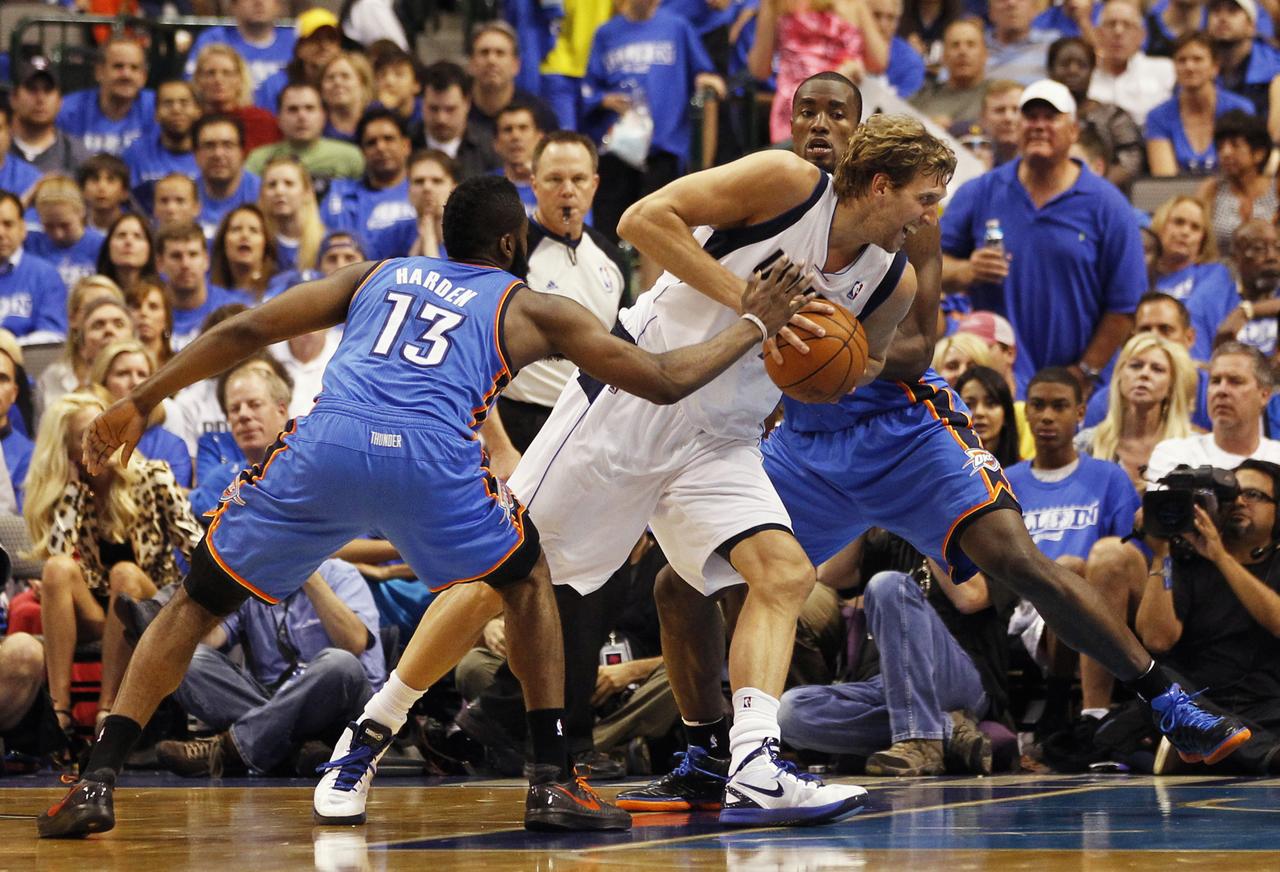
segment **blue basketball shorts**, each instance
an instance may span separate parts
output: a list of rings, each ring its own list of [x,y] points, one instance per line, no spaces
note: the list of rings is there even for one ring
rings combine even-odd
[[[795,535],[815,566],[827,560],[870,527],[881,527],[904,538],[922,552],[947,567],[956,583],[972,577],[978,570],[957,544],[966,526],[985,513],[998,508],[1021,510],[997,460],[982,447],[964,406],[954,393],[944,388],[908,406],[864,417],[851,427],[837,431],[799,432],[782,425],[762,443],[765,469],[790,516]]]
[[[373,418],[318,409],[292,423],[268,451],[262,464],[239,474],[223,494],[206,539],[211,557],[223,571],[261,600],[272,604],[297,591],[319,564],[352,539],[380,534],[393,544],[416,574],[434,592],[457,583],[483,579],[537,546],[537,535],[516,498],[484,468],[481,446],[450,431],[421,426],[421,419]]]

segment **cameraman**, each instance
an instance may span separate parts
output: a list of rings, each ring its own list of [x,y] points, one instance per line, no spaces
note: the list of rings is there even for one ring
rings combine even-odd
[[[1188,560],[1170,559],[1171,540],[1147,537],[1154,554],[1135,625],[1139,636],[1149,651],[1158,656],[1187,692],[1207,687],[1217,706],[1244,719],[1253,732],[1253,739],[1214,771],[1280,774],[1280,543],[1276,527],[1276,495],[1280,488],[1280,465],[1247,458],[1235,469],[1240,492],[1234,501],[1223,503],[1215,519],[1199,505],[1195,506],[1195,530],[1181,535],[1195,552]],[[1168,773],[1172,750],[1162,745],[1155,773]]]

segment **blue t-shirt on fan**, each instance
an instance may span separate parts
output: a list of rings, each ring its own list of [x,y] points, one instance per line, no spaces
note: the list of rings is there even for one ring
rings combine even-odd
[[[103,113],[99,105],[99,93],[96,88],[72,93],[65,96],[56,123],[68,136],[78,139],[89,154],[105,152],[119,156],[135,141],[155,126],[156,99],[153,90],[142,89],[126,114],[118,120],[112,120]]]
[[[1211,138],[1206,150],[1197,152],[1188,139],[1181,119],[1176,87],[1174,96],[1153,108],[1146,118],[1144,135],[1147,140],[1162,139],[1171,141],[1179,173],[1208,174],[1216,170],[1218,165],[1216,148]],[[1255,114],[1253,103],[1245,98],[1219,87],[1215,107],[1215,120],[1230,111],[1239,110],[1251,115]]]
[[[29,232],[24,243],[24,249],[52,265],[57,271],[64,285],[69,288],[82,278],[97,273],[97,261],[101,247],[105,239],[103,232],[93,227],[86,227],[80,240],[67,247],[59,247],[42,231]]]
[[[207,45],[219,43],[232,47],[246,62],[255,89],[271,76],[284,68],[292,60],[297,33],[291,28],[275,27],[272,39],[268,45],[256,45],[247,41],[235,25],[207,28],[197,37],[190,51],[185,69],[186,78],[194,77],[196,62],[200,53]],[[275,105],[263,107],[275,112]]]
[[[410,246],[416,238],[417,216],[408,199],[408,180],[404,179],[396,185],[382,190],[373,190],[361,179],[333,179],[322,212],[322,219],[331,230],[344,230],[356,233],[363,243],[366,256],[370,261],[405,256],[409,250],[402,243],[407,236]]]
[[[66,288],[54,267],[39,257],[20,250],[7,262],[0,262],[0,326],[27,343],[52,342],[64,340],[67,332],[66,308],[67,296]]]
[[[207,239],[212,242],[223,217],[238,206],[246,204],[256,204],[259,198],[260,188],[260,178],[247,170],[242,170],[242,177],[236,189],[224,199],[214,199],[208,192],[202,179],[197,179],[200,189],[201,210],[198,217],[198,221]]]
[[[682,166],[688,163],[690,139],[688,104],[697,74],[714,72],[713,65],[694,28],[685,20],[659,8],[647,21],[633,22],[619,15],[604,23],[595,34],[582,87],[584,118],[589,129],[583,131],[600,141],[618,115],[602,108],[602,100],[607,93],[644,91],[653,122],[653,131],[649,152],[662,151],[678,156]]]
[[[246,294],[209,284],[207,288],[207,295],[205,303],[194,309],[174,309],[174,323],[171,344],[176,352],[190,343],[198,334],[205,318],[216,309],[224,305],[235,304],[253,305],[254,301]]]
[[[0,189],[21,196],[25,195],[43,175],[39,169],[19,156],[11,152],[0,152],[0,185]]]
[[[193,178],[197,176],[198,171],[193,152],[173,152],[167,149],[161,144],[159,134],[149,134],[140,137],[124,151],[123,159],[130,168],[131,176],[131,186],[135,188],[144,184],[154,182],[172,173],[179,173]]]
[[[1031,461],[1024,461],[1006,469],[1005,473],[1023,509],[1024,522],[1034,542],[1045,555],[1053,559],[1064,556],[1087,557],[1091,548],[1100,538],[1125,536],[1132,530],[1135,514],[1140,505],[1139,495],[1125,472],[1118,464],[1080,455],[1078,468],[1064,480],[1050,483],[1040,481],[1032,474]]]

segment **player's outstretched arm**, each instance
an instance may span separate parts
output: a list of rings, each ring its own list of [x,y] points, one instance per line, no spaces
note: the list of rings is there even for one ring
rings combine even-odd
[[[809,282],[806,271],[786,260],[775,264],[767,278],[754,274],[741,298],[744,317],[705,342],[659,354],[650,353],[605,331],[597,319],[580,305],[557,295],[525,293],[518,295],[508,313],[505,338],[508,350],[517,366],[556,352],[565,356],[594,378],[657,404],[672,404],[712,380],[748,351],[757,347],[767,335],[772,336],[813,296],[802,292]],[[764,326],[763,330],[746,316],[757,318]]]
[[[703,226],[729,228],[762,223],[806,201],[817,183],[822,171],[789,152],[774,150],[751,155],[728,164],[682,177],[638,201],[625,212],[618,226],[619,235],[668,271],[698,291],[738,312],[745,283],[704,250],[692,235],[692,228]]]
[[[143,422],[161,400],[194,383],[224,372],[264,346],[302,334],[331,327],[344,321],[352,298],[362,280],[377,265],[366,262],[346,267],[325,278],[295,286],[273,299],[222,322],[199,336],[149,378],[95,420],[84,435],[85,461],[91,472],[97,472],[116,449],[124,445],[123,461],[127,463],[141,433],[139,418]]]

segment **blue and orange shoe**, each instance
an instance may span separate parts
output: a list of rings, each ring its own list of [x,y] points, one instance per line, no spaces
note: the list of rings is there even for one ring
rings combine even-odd
[[[728,779],[729,759],[714,758],[700,746],[690,745],[686,752],[678,754],[679,762],[674,770],[642,787],[623,791],[617,796],[617,806],[630,812],[694,811],[719,811],[722,806],[724,787]]]
[[[631,818],[629,814],[598,796],[581,776],[563,781],[563,770],[553,765],[527,764],[524,771],[530,782],[527,794],[524,827],[532,831],[573,831],[626,830],[631,828]]]
[[[1195,702],[1197,694],[1189,695],[1175,682],[1163,693],[1150,701],[1156,726],[1168,738],[1184,762],[1213,764],[1223,760],[1251,738],[1251,730],[1231,715],[1211,713]]]
[[[58,802],[37,817],[38,834],[40,838],[82,838],[94,833],[105,832],[114,828],[113,792],[116,774],[108,768],[87,773],[88,777],[75,782],[65,796]]]

